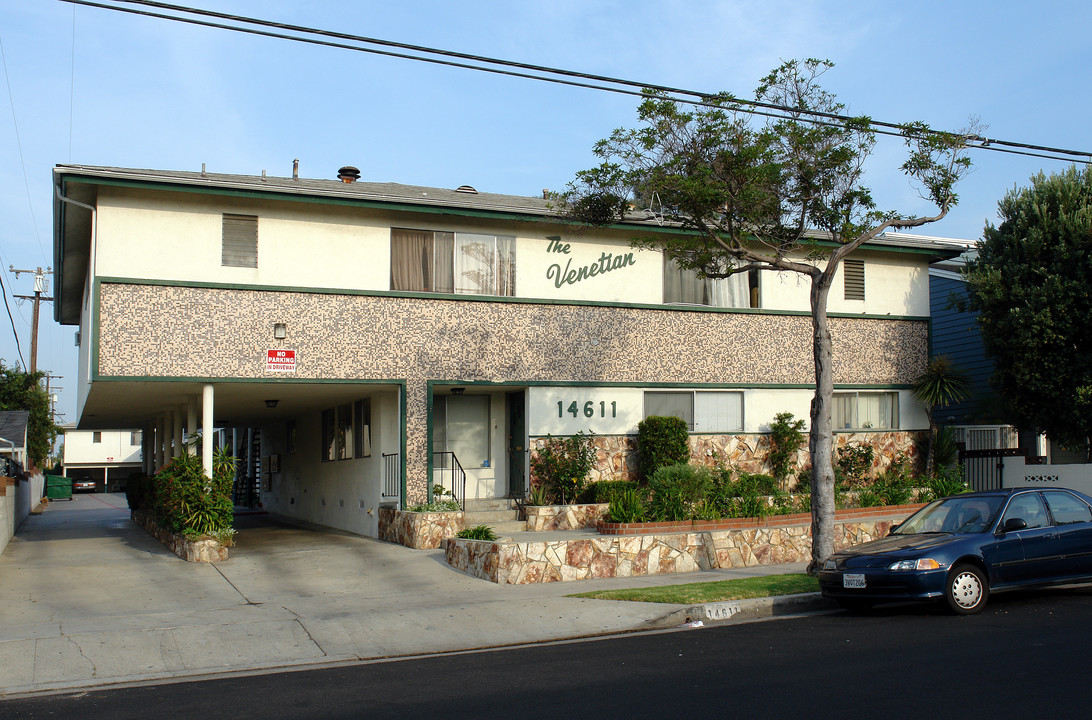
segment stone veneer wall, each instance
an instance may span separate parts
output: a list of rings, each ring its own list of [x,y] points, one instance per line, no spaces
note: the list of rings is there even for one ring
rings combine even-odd
[[[609,508],[609,503],[554,506],[525,506],[524,510],[526,517],[526,531],[535,532],[572,530],[596,527],[602,520]]]
[[[380,539],[418,549],[432,549],[439,548],[445,539],[452,538],[465,527],[464,513],[460,511],[442,512],[414,512],[398,510],[392,507],[379,507],[379,535]]]
[[[548,303],[477,301],[462,298],[298,292],[108,281],[99,286],[94,355],[96,377],[148,380],[163,378],[249,379],[406,382],[407,503],[423,501],[427,492],[428,381],[493,382],[714,383],[795,384],[812,382],[812,333],[809,316],[760,313]],[[927,360],[927,321],[831,317],[835,382],[883,385],[908,384],[923,371]],[[266,351],[277,347],[268,334],[273,322],[287,322],[292,334],[281,346],[297,349],[295,373],[290,377],[265,370]],[[178,317],[191,323],[180,333]]]
[[[691,462],[712,468],[718,465],[730,466],[749,473],[770,474],[772,470],[768,461],[770,446],[768,434],[700,435],[690,435]],[[884,432],[835,433],[835,455],[842,447],[870,445],[874,448],[873,476],[889,467],[898,455],[905,455],[919,471],[924,461],[924,456],[917,448],[926,440],[926,433],[917,431],[891,431]],[[596,451],[597,462],[588,479],[593,482],[604,480],[639,480],[636,449],[637,441],[636,436],[596,436],[591,439]],[[796,473],[811,466],[805,438],[805,445],[796,453],[793,463]],[[547,438],[534,438],[531,442],[532,452],[538,451],[547,442]]]
[[[181,558],[189,562],[217,562],[229,559],[229,549],[214,539],[192,540],[183,535],[174,533],[161,527],[147,514],[139,510],[131,510],[131,519]]]
[[[446,542],[445,555],[450,565],[475,577],[502,584],[523,584],[677,573],[804,561],[811,557],[811,524],[786,526],[759,526],[743,529],[718,531],[606,536],[587,539],[514,543],[453,539]],[[835,548],[840,549],[886,536],[892,524],[903,519],[919,505],[884,509],[869,509],[873,517],[868,519],[847,519],[835,525]]]

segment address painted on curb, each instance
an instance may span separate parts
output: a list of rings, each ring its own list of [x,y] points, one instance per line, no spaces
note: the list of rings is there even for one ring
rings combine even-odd
[[[730,602],[728,603],[708,603],[703,606],[706,619],[715,620],[727,620],[742,611],[739,602]]]

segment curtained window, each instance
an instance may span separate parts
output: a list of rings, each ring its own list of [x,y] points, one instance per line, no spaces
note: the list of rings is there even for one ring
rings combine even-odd
[[[898,403],[898,392],[835,392],[833,398],[832,418],[834,430],[891,429],[899,428]]]
[[[400,229],[394,228],[391,232],[391,290],[408,291],[513,296],[515,291],[515,248],[514,237],[509,236]]]
[[[736,273],[726,278],[699,278],[697,271],[683,268],[673,259],[665,257],[663,279],[665,304],[684,304],[731,308],[759,307],[757,271]]]

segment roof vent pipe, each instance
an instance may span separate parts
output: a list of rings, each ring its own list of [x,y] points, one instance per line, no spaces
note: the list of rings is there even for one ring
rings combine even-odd
[[[299,159],[293,159],[292,180],[298,180],[299,178],[298,173],[299,163]]]
[[[345,183],[352,183],[360,178],[360,172],[358,168],[351,166],[342,166],[338,172],[338,179]]]

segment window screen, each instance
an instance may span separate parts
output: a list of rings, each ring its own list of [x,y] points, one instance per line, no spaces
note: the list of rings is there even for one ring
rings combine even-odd
[[[696,392],[694,402],[694,431],[700,433],[736,432],[743,430],[742,403],[742,392]]]

